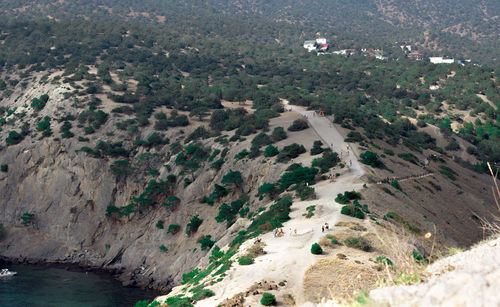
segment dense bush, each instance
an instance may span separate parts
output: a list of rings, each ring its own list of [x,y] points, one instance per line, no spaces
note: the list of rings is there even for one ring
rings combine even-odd
[[[354,143],[356,142],[358,143],[363,141],[364,139],[360,133],[356,131],[350,131],[347,135],[345,142],[350,142]]]
[[[378,156],[376,153],[369,151],[365,151],[364,153],[360,154],[361,162],[365,164],[369,165],[375,168],[383,168],[384,166],[383,162],[379,160]]]
[[[15,145],[16,144],[20,143],[24,138],[24,136],[15,131],[10,131],[8,137],[6,138],[6,142],[7,146]]]
[[[200,219],[198,215],[196,215],[192,217],[190,221],[186,226],[186,233],[188,236],[197,231],[203,221],[204,220]]]
[[[281,198],[276,201],[270,208],[254,218],[253,222],[251,224],[248,228],[248,232],[253,232],[258,230],[267,231],[278,227],[282,227],[282,224],[290,219],[289,215],[290,209],[292,205],[292,201],[287,198]]]
[[[254,138],[251,143],[253,144],[251,145],[255,145],[259,147],[260,147],[271,144],[273,142],[270,136],[264,133],[258,133]]]
[[[238,263],[241,265],[250,265],[254,263],[254,258],[248,255],[244,255],[238,258]]]
[[[282,191],[294,184],[304,183],[313,184],[316,182],[314,180],[317,173],[318,173],[318,169],[314,168],[309,168],[300,166],[292,171],[287,173],[283,174],[280,180],[280,190]]]
[[[288,130],[291,131],[298,131],[306,129],[309,127],[308,122],[304,119],[296,119],[292,124],[292,125],[288,127]]]
[[[8,166],[7,164],[3,164],[1,165],[0,166],[0,171],[3,172],[8,172]]]
[[[316,155],[321,153],[325,150],[322,147],[323,143],[319,140],[315,140],[317,141],[314,141],[313,146],[310,151],[311,156],[312,155]]]
[[[264,292],[262,297],[260,303],[265,306],[269,306],[277,304],[276,303],[276,299],[274,295],[270,293],[268,293]]]
[[[277,126],[279,127],[274,128],[274,129],[271,136],[274,142],[279,142],[277,141],[283,140],[287,138],[287,134],[283,127]]]
[[[341,204],[345,204],[350,202],[352,200],[357,200],[361,199],[361,193],[353,191],[345,191],[344,194],[339,193],[335,199],[336,202]]]
[[[279,153],[277,157],[277,162],[284,163],[289,161],[294,158],[298,157],[301,154],[306,152],[306,150],[303,145],[299,145],[299,144],[294,143],[292,144],[284,147]]]
[[[320,158],[315,158],[312,162],[312,166],[320,168],[322,174],[326,172],[331,168],[337,165],[337,163],[341,161],[340,160],[337,153],[336,152],[332,152],[330,149],[326,149],[323,153],[322,157]]]
[[[317,255],[324,253],[323,252],[323,251],[321,247],[318,243],[314,243],[313,245],[312,243],[311,249],[311,253]]]
[[[264,157],[271,157],[275,156],[279,154],[279,151],[277,147],[272,145],[269,145],[265,148],[264,153]]]
[[[202,238],[199,239],[198,242],[199,243],[201,244],[201,250],[203,250],[210,249],[215,243],[216,242],[211,240],[211,235],[207,235]]]
[[[361,219],[365,219],[365,212],[368,213],[368,208],[366,204],[362,205],[359,204],[358,200],[354,200],[353,204],[349,204],[345,206],[343,206],[341,210],[341,214],[342,214],[354,217]]]
[[[245,203],[242,199],[239,199],[232,202],[231,201],[231,205],[226,205],[228,204],[224,203],[219,207],[219,211],[217,217],[216,215],[215,220],[219,223],[226,221],[226,227],[229,228],[234,222],[236,218],[236,216]]]

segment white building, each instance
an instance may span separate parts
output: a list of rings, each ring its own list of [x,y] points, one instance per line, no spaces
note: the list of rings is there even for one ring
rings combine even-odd
[[[450,64],[455,62],[453,58],[449,59],[446,59],[442,57],[429,57],[429,61],[432,63],[437,64]]]
[[[309,51],[310,52],[314,50],[316,50],[316,41],[314,40],[307,40],[306,42],[305,40],[303,47]]]
[[[317,44],[329,44],[329,40],[328,40],[325,38],[317,38],[316,41]]]

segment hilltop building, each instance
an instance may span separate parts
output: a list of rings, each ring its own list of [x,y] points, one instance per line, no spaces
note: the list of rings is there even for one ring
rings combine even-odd
[[[437,64],[451,64],[455,62],[456,61],[452,58],[434,57],[429,57],[429,61],[432,63]]]
[[[303,43],[305,44],[302,46],[310,52],[314,50],[316,50],[316,41],[314,40],[307,40]]]

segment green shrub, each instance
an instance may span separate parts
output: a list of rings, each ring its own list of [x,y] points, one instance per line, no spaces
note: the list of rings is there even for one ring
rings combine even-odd
[[[277,304],[276,303],[276,299],[274,295],[270,293],[263,293],[263,295],[260,301],[261,304],[265,306],[269,306]]]
[[[20,143],[24,138],[24,136],[15,131],[10,131],[8,137],[6,138],[6,142],[7,146],[15,145],[16,144]]]
[[[322,147],[323,143],[319,140],[315,140],[317,141],[314,141],[313,146],[310,151],[311,156],[312,155],[316,155],[321,153],[325,150]]]
[[[392,186],[397,189],[399,190],[403,190],[402,189],[398,181],[398,180],[395,179],[391,181],[391,186]]]
[[[222,184],[227,185],[235,185],[236,187],[240,187],[243,182],[242,176],[240,171],[234,171],[230,170],[226,175],[224,175],[221,181]]]
[[[224,160],[221,158],[215,161],[211,164],[210,168],[218,170],[220,170],[220,169],[224,163]]]
[[[170,224],[168,228],[167,233],[168,234],[170,233],[174,235],[178,233],[180,230],[181,226],[179,225],[174,224]]]
[[[168,252],[168,248],[164,245],[161,245],[159,248],[161,251],[165,253]]]
[[[336,202],[341,204],[345,204],[350,202],[352,200],[356,200],[361,199],[361,193],[353,191],[345,191],[344,194],[339,193],[335,199]]]
[[[238,263],[241,265],[250,265],[254,263],[254,258],[248,255],[244,255],[238,258]]]
[[[384,166],[384,164],[379,159],[377,154],[373,152],[369,151],[365,151],[364,153],[360,154],[361,162],[365,164],[369,165],[375,168],[383,168]]]
[[[282,224],[290,219],[289,214],[291,210],[292,202],[289,198],[281,198],[276,201],[268,210],[255,217],[252,223],[248,228],[249,233],[257,231],[269,231],[272,229],[283,226]]]
[[[366,252],[370,251],[372,247],[371,246],[369,242],[369,241],[364,238],[360,237],[350,237],[344,240],[344,244],[349,247],[359,249]]]
[[[314,212],[316,208],[314,205],[311,205],[306,208],[307,213],[304,213],[303,216],[305,216],[307,218],[312,218],[310,217],[314,216]]]
[[[355,199],[352,205],[350,204],[342,207],[341,211],[341,215],[342,214],[350,216],[357,218],[362,219],[366,218],[364,212],[369,213],[368,208],[366,204],[362,205],[360,205],[358,201],[356,200]]]
[[[156,227],[159,229],[164,229],[164,222],[162,220],[158,220],[156,224]]]
[[[294,158],[298,157],[301,154],[306,152],[306,150],[303,145],[299,145],[299,144],[294,143],[292,144],[284,147],[279,153],[277,157],[277,162],[284,163],[289,161]]]
[[[215,220],[219,223],[226,221],[227,222],[227,226],[225,227],[229,228],[234,222],[236,218],[236,216],[245,203],[242,199],[238,199],[238,200],[233,201],[230,206],[225,203],[224,203],[219,207],[219,211],[217,217],[216,215]]]
[[[287,134],[283,127],[277,126],[279,127],[274,128],[274,129],[271,136],[274,142],[279,142],[277,141],[283,140],[287,138]]]
[[[210,249],[215,243],[216,242],[211,240],[211,235],[207,235],[205,236],[197,241],[197,242],[201,244],[201,250],[203,250]]]
[[[248,150],[245,149],[235,155],[234,158],[238,160],[242,159],[247,156],[249,155],[249,154]]]
[[[275,156],[279,154],[279,151],[277,147],[272,145],[269,145],[265,148],[264,153],[264,157],[271,157]]]
[[[8,172],[8,166],[7,164],[3,164],[1,165],[0,166],[0,171],[3,172]]]
[[[272,199],[277,192],[276,185],[273,183],[265,183],[258,188],[258,193],[259,195],[263,195],[268,194]]]
[[[378,262],[386,264],[390,266],[394,265],[393,264],[392,261],[388,258],[384,256],[379,256],[376,258],[376,262]]]
[[[290,172],[283,174],[280,180],[280,190],[282,191],[286,189],[290,186],[294,184],[304,183],[313,184],[316,182],[314,180],[317,173],[318,173],[318,169],[315,168],[299,167],[298,168]]]
[[[190,221],[186,226],[186,233],[188,236],[197,231],[200,225],[202,224],[203,220],[198,217],[200,216],[196,215],[192,217]]]
[[[311,253],[317,255],[324,253],[323,252],[323,251],[321,247],[318,243],[314,243],[313,245],[312,243],[311,249]]]
[[[350,131],[347,135],[345,142],[349,142],[356,143],[362,142],[364,139],[360,133],[356,131]]]
[[[227,189],[223,186],[216,184],[214,184],[214,191],[210,194],[210,198],[214,200],[219,200],[225,196],[229,194],[230,190]]]
[[[288,130],[291,131],[298,131],[306,129],[309,127],[308,122],[304,119],[300,119],[301,118],[294,120],[294,121],[291,126],[288,127]]]
[[[21,217],[22,224],[26,227],[33,224],[34,222],[35,214],[25,212]]]
[[[260,147],[271,144],[272,142],[272,140],[270,136],[264,133],[258,133],[254,138],[251,143],[256,146],[259,147]]]
[[[307,186],[305,183],[299,183],[296,187],[295,189],[296,193],[296,197],[298,197],[302,200],[311,199],[315,199],[315,189],[312,187]]]

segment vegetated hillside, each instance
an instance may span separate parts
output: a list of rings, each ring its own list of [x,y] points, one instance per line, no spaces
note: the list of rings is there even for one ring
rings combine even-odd
[[[72,18],[76,17],[94,20],[136,21],[181,28],[203,34],[221,35],[228,37],[249,37],[258,42],[278,40],[290,44],[296,43],[318,32],[328,36],[335,36],[345,48],[369,45],[373,47],[388,49],[394,46],[394,42],[409,41],[434,54],[471,57],[478,62],[497,63],[497,58],[500,9],[497,1],[422,1],[409,3],[405,1],[328,1],[322,0],[285,2],[287,1],[223,1],[215,0],[202,2],[196,1],[160,1],[156,0],[140,1],[62,1],[45,0],[47,1],[4,1],[0,7],[0,11],[6,16],[14,16],[38,18],[42,15],[54,18]]]
[[[366,57],[314,56],[302,50],[266,44],[257,46],[246,42],[126,24],[74,21],[39,20],[31,22],[12,20],[2,25],[0,127],[0,220],[7,232],[1,243],[2,255],[15,259],[66,261],[124,270],[123,280],[167,289],[198,264],[207,264],[211,255],[226,271],[234,249],[221,255],[214,245],[236,248],[243,241],[279,225],[288,218],[289,197],[307,198],[313,195],[310,185],[321,180],[334,167],[341,169],[337,156],[326,151],[315,163],[308,153],[316,137],[304,122],[283,114],[281,99],[330,115],[373,168],[368,179],[367,201],[378,217],[423,232],[438,226],[443,242],[467,245],[479,237],[477,218],[490,216],[491,197],[486,191],[485,161],[499,161],[498,96],[498,70],[485,66],[442,66],[413,61],[380,61]],[[424,159],[429,158],[434,175],[418,181],[375,185],[378,180],[421,173]],[[291,166],[293,158],[304,164]]]

